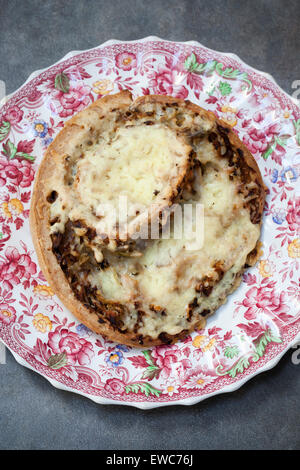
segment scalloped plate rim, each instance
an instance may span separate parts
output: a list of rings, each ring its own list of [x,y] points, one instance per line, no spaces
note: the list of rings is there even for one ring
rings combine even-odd
[[[29,364],[16,352],[6,345],[1,337],[0,340],[11,353],[16,361],[21,365],[37,373],[48,381],[51,385],[57,389],[77,394],[85,397],[98,404],[107,405],[116,405],[129,406],[144,410],[176,405],[189,406],[194,405],[214,396],[235,391],[242,387],[245,383],[259,374],[270,370],[275,367],[287,352],[300,341],[300,333],[298,333],[293,340],[288,343],[287,347],[267,363],[255,371],[235,383],[226,385],[222,389],[210,393],[204,396],[200,396],[193,398],[189,398],[168,402],[128,402],[108,399],[103,397],[94,397],[79,390],[72,389],[49,377],[44,375]],[[110,39],[99,45],[88,49],[80,50],[73,50],[69,52],[56,62],[44,68],[33,71],[28,77],[22,85],[13,92],[7,95],[0,100],[0,108],[22,88],[33,79],[50,68],[66,60],[71,57],[104,47],[118,43],[126,44],[135,43],[142,43],[155,40],[158,41],[179,44],[188,44],[203,48],[209,51],[232,58],[254,72],[265,77],[269,80],[287,97],[300,109],[298,100],[293,97],[280,87],[280,86],[272,75],[266,72],[259,70],[243,61],[237,54],[233,53],[219,51],[210,48],[197,41],[192,40],[186,41],[173,41],[150,35],[136,40],[127,40]]]
[[[44,375],[29,364],[17,353],[7,346],[0,337],[0,340],[11,353],[17,362],[21,365],[38,374],[49,382],[54,388],[68,392],[71,392],[84,397],[98,404],[105,405],[116,405],[129,406],[143,410],[148,410],[162,407],[178,405],[189,406],[197,404],[212,397],[220,394],[233,392],[239,389],[247,382],[256,376],[264,372],[266,372],[274,368],[289,350],[300,341],[300,332],[289,345],[289,347],[280,353],[266,365],[261,367],[250,375],[233,384],[226,385],[222,390],[218,390],[204,396],[193,398],[188,398],[170,402],[128,402],[108,399],[103,397],[94,397],[79,390],[75,390],[68,387],[59,382]]]

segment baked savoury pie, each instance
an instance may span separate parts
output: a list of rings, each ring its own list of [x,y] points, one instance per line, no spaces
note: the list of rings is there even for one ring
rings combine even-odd
[[[264,186],[257,164],[248,150],[230,128],[211,113],[189,102],[166,96],[147,95],[134,100],[128,90],[100,99],[70,119],[48,148],[37,174],[31,203],[30,218],[33,240],[41,267],[50,285],[62,301],[77,318],[95,332],[103,335],[116,342],[143,347],[171,343],[186,336],[189,332],[203,327],[206,317],[214,312],[239,285],[244,270],[256,262],[265,194]],[[195,228],[195,209],[199,206],[203,208],[203,245],[192,244],[184,231],[181,237],[175,237],[174,206],[184,211],[187,206],[192,207],[192,224]],[[152,223],[158,220],[158,237],[150,236]],[[119,210],[121,198],[126,198],[126,211]],[[165,236],[167,226],[169,236]]]

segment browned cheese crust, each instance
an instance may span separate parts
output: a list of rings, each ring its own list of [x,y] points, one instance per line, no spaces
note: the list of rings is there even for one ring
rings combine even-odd
[[[227,160],[231,178],[237,181],[252,223],[261,226],[265,195],[265,187],[258,167],[250,152],[228,125],[216,118],[214,114],[190,102],[167,96],[150,95],[141,97],[133,102],[131,94],[127,91],[108,96],[97,101],[65,123],[64,127],[47,150],[37,172],[31,203],[30,222],[32,237],[40,266],[49,284],[65,306],[75,315],[78,320],[96,333],[103,335],[116,342],[139,347],[147,347],[163,344],[170,344],[183,338],[192,331],[203,326],[204,318],[212,314],[217,309],[198,309],[202,298],[208,298],[218,280],[204,279],[195,291],[195,297],[188,307],[189,322],[183,330],[173,335],[161,330],[157,336],[144,334],[139,331],[138,322],[131,328],[125,328],[121,319],[128,311],[126,303],[104,298],[99,289],[92,285],[87,281],[92,255],[87,262],[79,259],[77,255],[71,252],[77,239],[74,230],[74,221],[67,221],[63,232],[51,233],[51,225],[56,222],[50,219],[50,208],[57,195],[50,184],[57,172],[58,163],[65,154],[66,143],[71,140],[86,142],[97,133],[95,123],[115,109],[125,113],[130,108],[131,115],[148,106],[158,106],[165,112],[174,110],[173,122],[177,133],[184,137],[193,149],[204,136],[213,146],[219,158]],[[229,287],[219,301],[219,305],[225,302],[228,295],[237,288],[241,281],[242,274],[247,267],[254,265],[258,257],[258,238],[257,244],[248,254],[246,261],[239,271],[234,273]],[[136,302],[137,317],[141,323],[144,311],[139,309],[139,303]],[[85,230],[86,247],[94,235]],[[180,187],[172,199],[180,198],[184,187]],[[98,269],[106,269],[106,258],[98,265]],[[74,266],[83,267],[80,276],[74,272]],[[149,120],[156,122],[154,114],[149,110]],[[185,122],[185,114],[194,117],[192,121]],[[224,273],[220,267],[217,271],[221,280]],[[158,309],[157,315],[164,315],[157,306],[153,306],[153,310]],[[187,180],[183,178],[184,184],[188,184]],[[77,228],[83,227],[77,222]]]

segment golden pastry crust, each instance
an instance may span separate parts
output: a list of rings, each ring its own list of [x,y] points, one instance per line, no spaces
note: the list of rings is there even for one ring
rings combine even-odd
[[[212,113],[190,102],[166,96],[155,95],[143,96],[132,102],[131,94],[127,91],[114,95],[109,95],[97,101],[68,121],[48,149],[37,172],[31,204],[30,221],[32,235],[40,266],[49,284],[67,308],[84,324],[96,333],[107,336],[110,340],[134,346],[148,347],[161,344],[168,344],[183,338],[192,331],[203,326],[206,317],[215,311],[239,285],[244,270],[255,263],[258,257],[257,246],[265,198],[265,189],[259,169],[252,155],[232,130]],[[138,297],[130,299],[130,309],[127,302],[105,298],[102,291],[93,284],[89,276],[91,270],[109,271],[105,257],[101,264],[94,261],[87,233],[85,231],[85,246],[83,252],[71,261],[70,251],[76,247],[82,238],[76,232],[81,226],[69,220],[64,221],[63,230],[52,230],[56,222],[51,220],[50,209],[57,196],[52,185],[64,157],[75,152],[80,143],[88,141],[96,132],[94,123],[116,109],[125,112],[130,109],[132,114],[129,119],[146,110],[150,119],[156,122],[155,109],[169,116],[167,122],[177,134],[185,138],[197,154],[204,140],[208,149],[214,152],[220,169],[224,167],[237,192],[244,218],[248,213],[249,226],[253,227],[253,235],[245,249],[249,248],[242,265],[235,264],[234,268],[228,266],[224,268],[215,262],[213,277],[202,276],[193,287],[194,293],[187,307],[187,316],[174,333],[173,323],[169,332],[163,329],[165,310],[159,306],[164,302],[163,298],[158,306],[151,304],[147,313]],[[144,317],[160,323],[155,332],[142,325]],[[84,266],[84,281],[79,282],[73,266],[80,266]],[[211,172],[212,162],[204,163],[200,161],[199,166],[205,174]],[[210,308],[206,308],[218,286],[221,290],[218,299],[212,300]],[[87,269],[82,257],[86,256],[86,249],[89,257]],[[181,196],[181,191],[178,191],[172,200]],[[183,186],[188,185],[187,180],[183,177]],[[126,274],[131,283],[137,282]],[[134,316],[134,323],[129,320]],[[127,323],[122,322],[125,316]]]

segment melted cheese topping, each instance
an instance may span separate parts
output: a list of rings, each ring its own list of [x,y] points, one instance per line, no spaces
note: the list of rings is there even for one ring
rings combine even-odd
[[[174,123],[170,119],[170,125],[160,124],[146,125],[137,121],[129,126],[122,126],[107,133],[103,132],[90,147],[69,143],[68,153],[74,160],[68,174],[62,163],[57,172],[58,197],[51,206],[50,215],[54,221],[51,227],[52,233],[63,232],[67,220],[76,221],[83,220],[87,227],[97,228],[97,235],[88,246],[93,250],[95,259],[99,264],[104,258],[109,266],[91,268],[88,272],[88,280],[107,301],[115,301],[126,305],[128,313],[123,314],[124,329],[155,338],[162,332],[173,335],[191,327],[189,316],[189,307],[196,298],[193,321],[199,321],[199,314],[204,310],[212,312],[223,303],[235,284],[236,276],[242,271],[249,253],[255,248],[260,232],[260,225],[251,223],[249,211],[239,190],[240,180],[233,178],[226,158],[221,158],[208,137],[203,135],[197,144],[193,141],[193,149],[199,164],[191,187],[185,187],[180,204],[183,210],[190,205],[194,208],[201,203],[204,215],[203,224],[204,239],[201,247],[190,249],[191,240],[185,236],[178,239],[171,223],[171,237],[147,240],[138,259],[129,252],[124,256],[113,250],[110,244],[103,247],[100,242],[99,233],[112,233],[114,228],[112,218],[103,211],[102,205],[108,204],[117,209],[120,196],[127,197],[129,204],[129,226],[128,233],[133,234],[145,220],[143,211],[154,203],[161,207],[170,203],[170,195],[179,176],[185,172],[191,148],[183,139],[178,137]],[[201,294],[201,286],[206,278],[211,280],[213,287],[207,295]],[[191,121],[188,128],[200,117],[187,113],[185,117]],[[202,130],[210,130],[211,123],[202,122]],[[222,266],[223,276],[218,277],[217,265]],[[175,108],[167,108],[167,113],[176,114]],[[84,236],[84,229],[79,228],[77,236]],[[121,226],[124,221],[121,212],[118,221]],[[63,179],[67,177],[70,182],[69,187]],[[111,129],[116,122],[112,120]],[[196,224],[193,218],[193,230]]]
[[[86,152],[84,157],[77,164],[76,189],[82,202],[87,206],[91,205],[96,212],[99,204],[110,203],[116,208],[119,196],[125,195],[135,207],[147,206],[155,201],[155,192],[166,191],[166,187],[177,173],[177,169],[174,163],[174,155],[179,161],[181,156],[185,155],[186,145],[176,137],[170,129],[157,125],[151,126],[139,126],[125,127],[118,129],[112,141],[105,144],[97,144],[90,150]]]
[[[190,239],[162,239],[150,241],[145,250],[142,257],[135,261],[112,255],[108,257],[111,266],[105,270],[92,273],[89,278],[92,285],[100,286],[104,297],[129,303],[139,301],[146,312],[138,333],[156,336],[162,331],[175,335],[188,326],[187,315],[188,304],[196,297],[195,285],[206,276],[215,276],[214,264],[221,261],[226,272],[224,276],[216,285],[209,296],[201,298],[197,311],[205,309],[215,310],[224,301],[233,284],[235,275],[244,266],[248,253],[255,248],[260,232],[260,227],[251,223],[248,210],[243,207],[242,197],[237,194],[235,185],[223,170],[207,165],[203,176],[198,169],[196,184],[196,192],[190,200],[185,201],[182,205],[193,204],[204,204],[204,242],[202,248],[192,251],[186,248]],[[161,317],[149,309],[149,305],[156,305],[166,309],[167,315]],[[125,323],[129,328],[133,320],[132,314],[125,319]],[[208,144],[205,150],[212,151]]]

